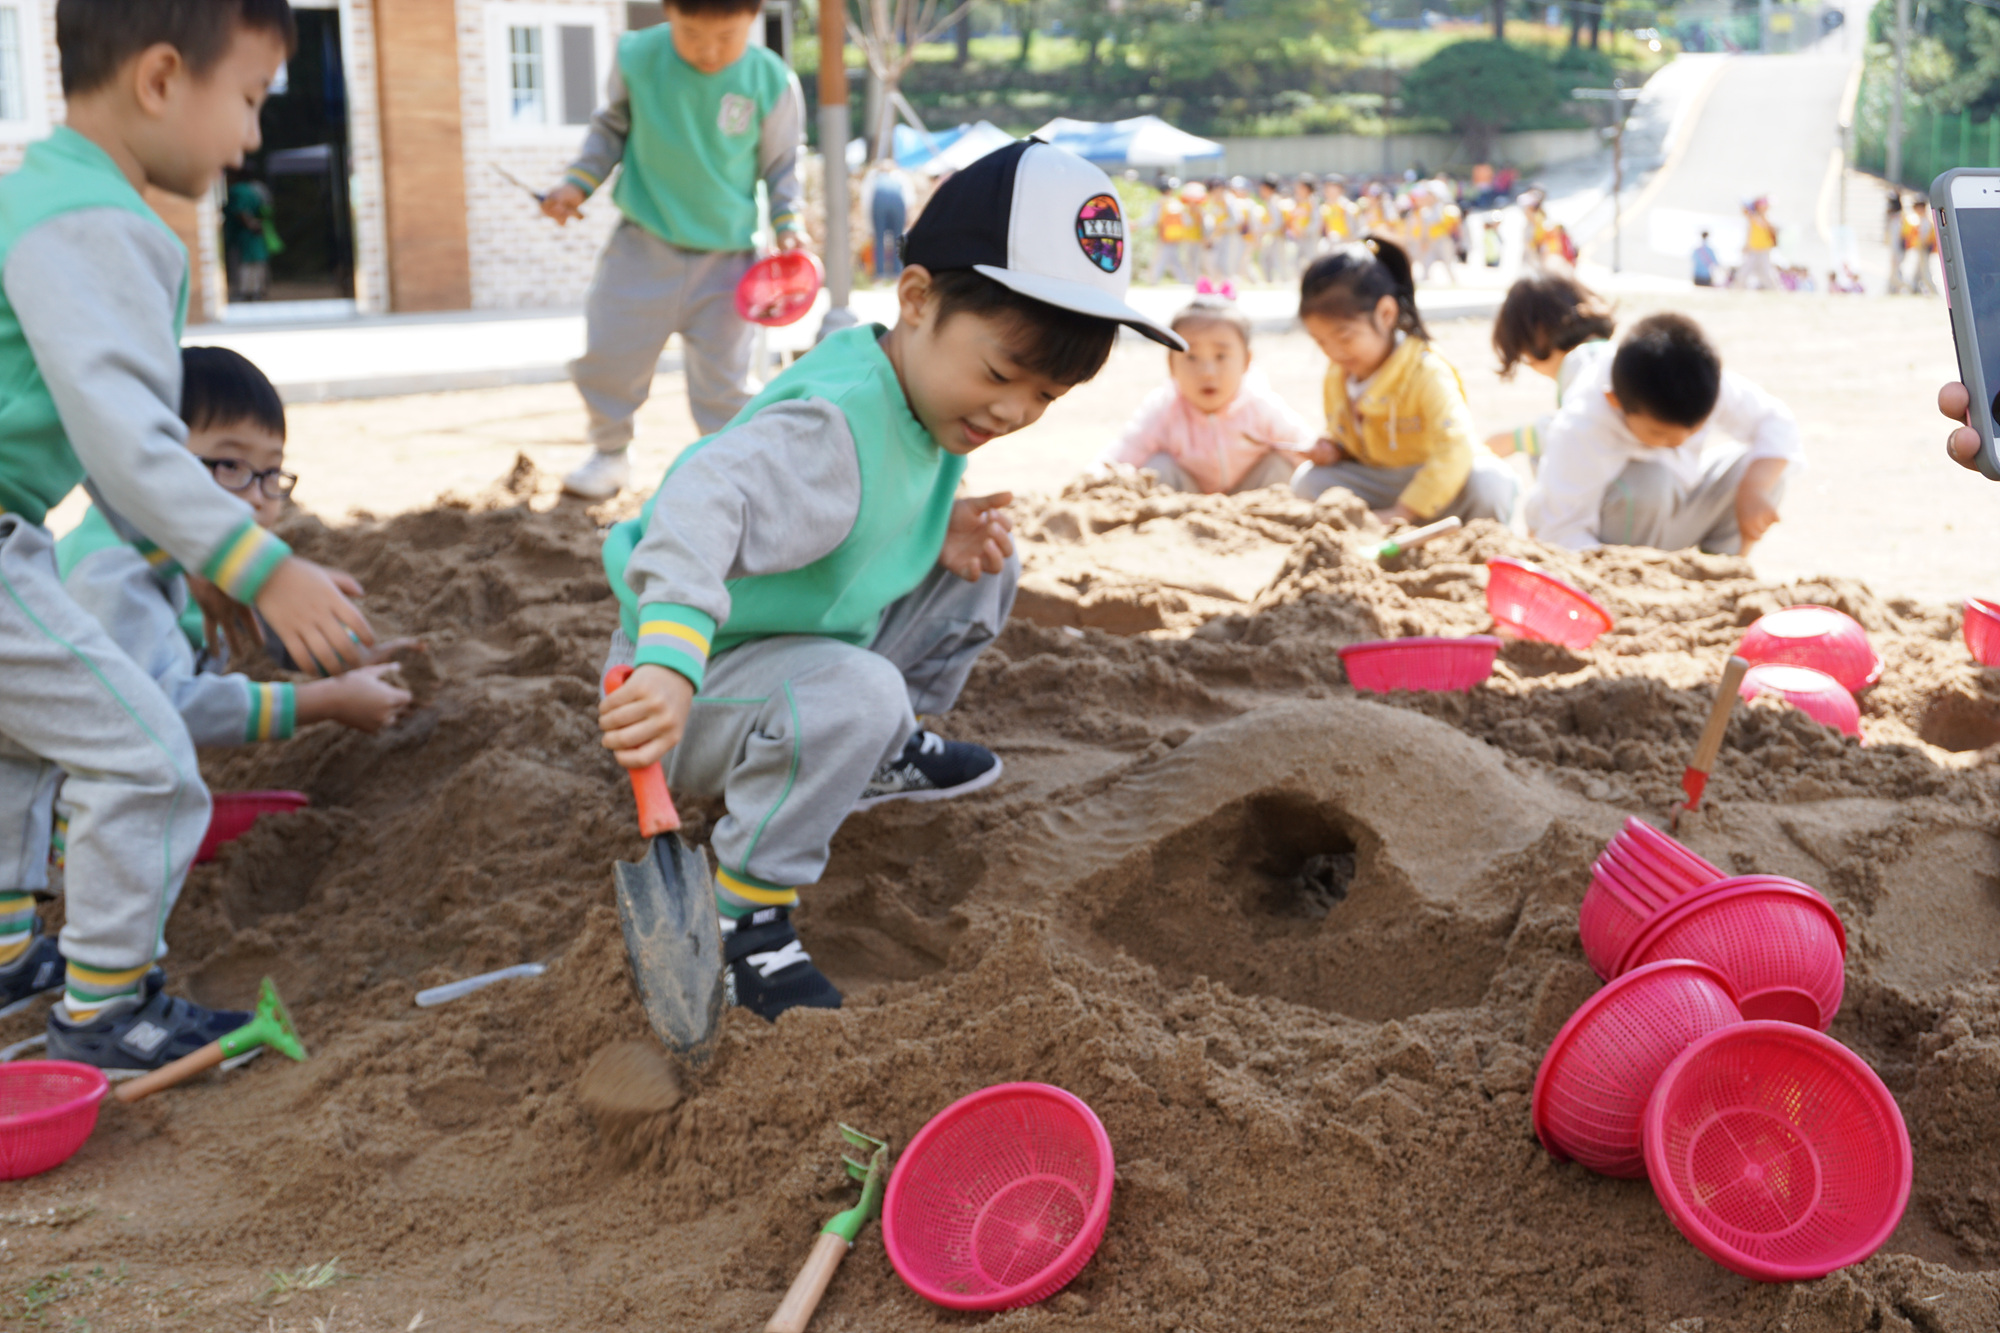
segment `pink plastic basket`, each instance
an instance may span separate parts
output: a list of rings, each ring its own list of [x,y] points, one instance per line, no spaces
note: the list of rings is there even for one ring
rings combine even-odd
[[[1587,594],[1522,561],[1497,556],[1488,561],[1487,606],[1500,632],[1519,638],[1552,642],[1574,649],[1586,649],[1613,624],[1609,613]]]
[[[1745,632],[1737,652],[1753,665],[1772,663],[1807,667],[1827,674],[1852,693],[1871,687],[1879,679],[1884,667],[1862,626],[1843,612],[1819,605],[1797,605],[1762,616]]]
[[[1337,651],[1355,690],[1364,692],[1419,691],[1464,691],[1472,688],[1490,677],[1501,642],[1497,637],[1480,635],[1460,638],[1418,637],[1354,644]]]
[[[102,1071],[74,1062],[35,1060],[0,1064],[0,1179],[12,1180],[30,1177],[57,1166],[77,1152],[93,1130],[109,1081]]]
[[[1913,1180],[1913,1157],[1907,1129],[1892,1095],[1865,1062],[1832,1039],[1790,1023],[1748,1022],[1709,1033],[1685,1050],[1661,1075],[1645,1112],[1643,1134],[1646,1167],[1656,1194],[1675,1226],[1704,1254],[1735,1273],[1759,1281],[1810,1281],[1871,1256],[1893,1233],[1906,1208]]]
[[[809,311],[823,286],[824,272],[818,259],[809,252],[797,250],[770,255],[752,265],[737,286],[734,299],[738,315],[747,321],[769,327],[783,327],[799,321]]]
[[[195,860],[197,864],[214,861],[222,846],[239,838],[264,816],[291,812],[307,807],[310,803],[306,793],[286,790],[255,791],[214,793],[209,827],[198,849]]]
[[[1633,817],[1593,867],[1592,882],[1579,908],[1578,927],[1586,959],[1601,978],[1615,977],[1617,964],[1653,916],[1686,894],[1725,877],[1723,872],[1663,834]]]
[[[1751,667],[1740,684],[1739,697],[1748,700],[1767,694],[1780,698],[1825,725],[1833,727],[1850,736],[1859,736],[1859,707],[1852,694],[1836,680],[1822,671],[1807,667],[1779,664],[1765,664]]]
[[[1742,1018],[1722,975],[1702,963],[1671,959],[1623,974],[1586,1001],[1558,1033],[1544,1058],[1535,1081],[1531,1105],[1534,1133],[1551,1155],[1618,1178],[1641,1178],[1645,1173],[1640,1128],[1648,1099],[1660,1074],[1693,1040]]]
[[[2000,604],[1978,599],[1967,599],[1964,610],[1963,633],[1965,643],[1975,660],[1985,666],[2000,666]]]
[[[1777,876],[1748,876],[1723,880],[1687,896],[1651,920],[1621,962],[1621,972],[1667,958],[1695,959],[1723,973],[1746,1019],[1783,1021],[1823,1031],[1832,1024],[1844,992],[1845,931],[1838,915],[1820,894],[1804,884]]]
[[[1100,1121],[1084,1102],[1062,1089],[1035,1083],[1013,1083],[980,1090],[948,1106],[919,1131],[897,1163],[886,1194],[882,1220],[884,1243],[895,1270],[918,1295],[950,1309],[988,1311],[1017,1308],[1047,1299],[1074,1278],[1095,1252],[1108,1219],[1115,1167],[1111,1145]]]

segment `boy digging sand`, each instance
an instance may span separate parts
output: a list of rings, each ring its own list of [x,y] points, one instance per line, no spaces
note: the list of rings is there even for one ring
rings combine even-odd
[[[766,184],[776,247],[783,252],[804,243],[797,161],[803,138],[803,97],[797,78],[772,51],[748,44],[763,0],[668,0],[667,23],[627,34],[620,42],[605,105],[597,112],[580,156],[544,201],[543,211],[560,224],[577,215],[587,197],[622,166],[612,195],[623,216],[605,249],[586,301],[587,348],[569,369],[588,412],[592,457],[564,478],[567,491],[597,501],[616,495],[628,479],[633,416],[646,400],[667,337],[682,334],[690,409],[704,435],[721,429],[747,401],[755,329],[736,314],[733,291],[754,260],[758,181]]]
[[[613,529],[604,558],[624,615],[607,664],[638,663],[632,677],[600,704],[603,742],[628,769],[666,759],[671,787],[726,801],[712,838],[734,1001],[770,1019],[793,1006],[837,1007],[841,997],[802,949],[789,918],[800,887],[817,882],[828,860],[830,839],[851,810],[896,799],[943,799],[989,786],[1001,773],[1000,759],[977,745],[946,741],[919,725],[917,715],[946,711],[1011,609],[1017,572],[1003,495],[954,500],[967,454],[1036,421],[1053,401],[1099,372],[1123,323],[1177,350],[1182,341],[1125,304],[1131,257],[1117,195],[1104,172],[1063,151],[1031,140],[995,151],[945,182],[905,240],[897,327],[862,326],[834,334],[784,372],[725,430],[688,448],[639,518]]]
[[[295,661],[358,666],[370,629],[327,571],[294,556],[184,448],[177,339],[186,306],[187,254],[139,194],[146,185],[194,199],[259,144],[258,111],[294,36],[285,0],[58,0],[56,19],[68,124],[32,147],[0,187],[0,479],[0,661],[6,661],[6,688],[0,691],[0,1004],[13,1004],[51,985],[58,953],[37,932],[32,893],[47,886],[47,805],[60,767],[70,808],[66,916],[58,954],[66,963],[66,994],[48,1016],[48,1055],[121,1072],[156,1068],[241,1025],[248,1016],[167,997],[154,962],[164,922],[207,824],[209,805],[186,727],[159,686],[61,586],[44,514],[86,476],[101,507],[237,602],[256,604]]]

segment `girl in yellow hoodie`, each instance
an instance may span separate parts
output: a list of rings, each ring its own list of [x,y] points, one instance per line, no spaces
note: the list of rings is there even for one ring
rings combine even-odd
[[[1311,501],[1333,487],[1358,495],[1384,522],[1487,518],[1508,521],[1520,488],[1512,472],[1478,443],[1463,385],[1455,369],[1432,349],[1416,305],[1410,260],[1391,240],[1374,239],[1340,246],[1311,264],[1303,276],[1299,318],[1332,364],[1325,381],[1327,431],[1291,480],[1294,492]]]

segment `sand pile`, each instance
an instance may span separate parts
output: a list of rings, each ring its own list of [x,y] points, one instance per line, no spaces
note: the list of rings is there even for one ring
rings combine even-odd
[[[425,636],[419,711],[374,739],[319,729],[287,745],[215,759],[217,785],[302,787],[316,808],[264,824],[191,881],[171,929],[172,966],[202,998],[237,1000],[274,973],[315,1051],[305,1066],[266,1060],[232,1078],[108,1113],[80,1158],[18,1192],[4,1235],[12,1279],[68,1268],[69,1307],[102,1328],[306,1324],[335,1305],[337,1328],[431,1327],[756,1328],[768,1316],[824,1217],[846,1204],[835,1120],[903,1141],[948,1100],[994,1081],[1046,1079],[1093,1103],[1120,1153],[1118,1193],[1103,1250],[1068,1292],[992,1327],[1139,1330],[1991,1330],[2000,1317],[2000,879],[1995,827],[2000,685],[1968,662],[1951,612],[1883,600],[1848,582],[1767,586],[1739,560],[1611,553],[1569,558],[1480,525],[1381,567],[1356,555],[1378,535],[1364,511],[1309,507],[1277,494],[1201,500],[1100,483],[1022,509],[1028,576],[1017,619],[979,668],[950,729],[1003,751],[1009,778],[988,795],[942,806],[889,806],[849,819],[800,929],[851,1004],[770,1025],[732,1014],[714,1068],[649,1109],[627,1094],[644,1063],[616,1044],[644,1037],[611,905],[610,863],[639,854],[626,785],[594,740],[595,677],[613,620],[591,520],[524,469],[484,498],[337,531],[300,518],[288,537],[364,579],[377,628]],[[1690,843],[1721,866],[1794,875],[1826,890],[1850,929],[1849,992],[1834,1033],[1866,1054],[1902,1100],[1917,1148],[1918,1186],[1903,1229],[1874,1261],[1812,1285],[1761,1288],[1720,1271],[1679,1238],[1645,1186],[1554,1164],[1531,1139],[1526,1100],[1542,1047],[1594,986],[1573,925],[1592,858],[1629,813],[1665,815],[1723,655],[1759,612],[1806,599],[1841,607],[1867,625],[1889,669],[1864,702],[1865,748],[1778,708],[1741,709]],[[1368,636],[1485,630],[1481,562],[1529,554],[1597,595],[1619,624],[1589,653],[1511,645],[1492,682],[1467,698],[1356,700],[1332,650]],[[815,1328],[893,1332],[962,1326],[900,1286],[871,1232],[842,1271]],[[431,1011],[412,1007],[418,987],[530,959],[551,970]],[[337,1257],[355,1279],[265,1311],[261,1274]],[[84,1283],[89,1266],[121,1264],[125,1280]]]

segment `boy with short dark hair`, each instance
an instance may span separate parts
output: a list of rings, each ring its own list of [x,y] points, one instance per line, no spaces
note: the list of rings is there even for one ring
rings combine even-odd
[[[285,0],[59,0],[55,11],[68,124],[29,148],[21,168],[0,182],[0,413],[0,657],[8,666],[0,701],[0,1007],[62,984],[66,993],[48,1017],[49,1054],[121,1073],[158,1067],[241,1025],[248,1016],[168,998],[154,963],[163,924],[206,827],[209,805],[186,727],[159,686],[61,586],[45,514],[82,480],[119,530],[142,536],[239,603],[255,604],[296,661],[358,665],[373,633],[328,572],[293,555],[183,447],[178,339],[187,301],[187,253],[139,193],[146,185],[193,199],[258,145],[258,109],[295,36]],[[37,933],[32,894],[47,887],[47,809],[60,768],[74,813],[69,832],[66,915],[59,951]]]
[[[1580,551],[1603,545],[1632,545],[1744,555],[1778,519],[1787,465],[1804,460],[1799,431],[1787,407],[1747,379],[1727,370],[1697,324],[1681,314],[1658,314],[1633,325],[1612,356],[1594,361],[1573,386],[1546,432],[1537,480],[1525,507],[1528,531],[1542,541]]]
[[[735,312],[734,290],[755,259],[759,181],[767,189],[775,246],[783,252],[804,244],[797,162],[804,139],[804,101],[798,79],[775,53],[749,44],[763,0],[666,0],[667,22],[622,37],[603,106],[594,116],[582,152],[543,202],[543,212],[562,224],[620,167],[612,195],[623,217],[604,250],[586,301],[587,350],[569,368],[587,410],[593,455],[564,479],[566,490],[596,501],[618,494],[628,479],[633,416],[648,398],[661,352],[670,334],[682,334],[690,409],[704,435],[722,428],[749,399],[754,328]]]
[[[917,720],[951,708],[979,654],[1005,626],[1018,576],[1003,495],[955,499],[967,454],[1038,419],[1049,404],[1102,369],[1122,323],[1180,351],[1182,340],[1127,305],[1131,251],[1119,199],[1103,171],[1052,146],[1030,141],[997,150],[943,183],[906,239],[896,327],[867,326],[836,332],[786,370],[727,428],[684,451],[639,519],[614,527],[604,557],[624,615],[607,664],[637,663],[634,675],[599,706],[604,745],[633,770],[666,759],[673,789],[723,797],[727,809],[712,833],[727,959],[735,1001],[770,1019],[792,1006],[838,1007],[841,996],[807,956],[789,920],[799,889],[820,879],[833,835],[851,810],[888,801],[944,799],[984,788],[1001,776],[1000,758],[976,744],[944,741]]]

